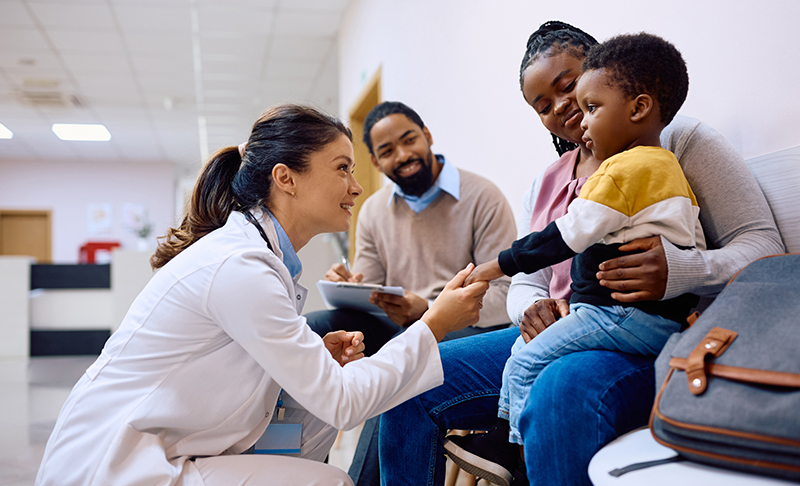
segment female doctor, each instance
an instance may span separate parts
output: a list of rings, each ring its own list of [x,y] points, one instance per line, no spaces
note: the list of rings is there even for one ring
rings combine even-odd
[[[136,300],[98,358],[77,383],[63,407],[46,447],[36,485],[351,485],[346,473],[323,463],[338,429],[348,429],[444,381],[437,343],[447,333],[477,322],[486,283],[460,288],[472,265],[455,276],[423,318],[371,357],[363,359],[362,334],[340,331],[320,338],[306,324],[301,312],[307,291],[297,284],[301,268],[296,252],[318,233],[348,230],[353,201],[363,191],[352,175],[354,160],[351,132],[339,121],[305,106],[285,105],[269,110],[255,123],[246,146],[225,148],[212,155],[197,181],[187,213],[178,228],[171,228],[151,259],[152,266],[160,268]],[[270,424],[290,423],[300,437],[300,457],[246,454]]]

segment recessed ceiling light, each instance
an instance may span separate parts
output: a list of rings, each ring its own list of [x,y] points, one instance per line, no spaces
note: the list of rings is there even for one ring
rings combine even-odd
[[[61,140],[76,141],[107,141],[111,139],[111,135],[104,125],[98,124],[52,124],[52,130]]]
[[[0,139],[9,139],[13,138],[13,132],[6,127],[2,124],[0,124]]]

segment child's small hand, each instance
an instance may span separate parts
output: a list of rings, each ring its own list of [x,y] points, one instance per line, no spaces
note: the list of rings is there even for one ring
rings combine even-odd
[[[477,281],[486,281],[488,282],[501,277],[504,275],[500,267],[497,259],[478,265],[467,278],[464,284],[465,287]]]

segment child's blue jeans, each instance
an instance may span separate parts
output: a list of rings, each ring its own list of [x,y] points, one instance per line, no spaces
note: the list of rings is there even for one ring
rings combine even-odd
[[[582,303],[570,304],[570,314],[559,320],[526,344],[521,335],[512,346],[512,355],[505,365],[498,407],[498,416],[509,421],[510,425],[509,441],[523,444],[519,428],[519,420],[526,400],[537,376],[551,362],[570,353],[589,350],[607,350],[642,355],[657,355],[671,334],[680,331],[681,324],[663,317],[646,313],[634,307],[612,306],[598,306]]]

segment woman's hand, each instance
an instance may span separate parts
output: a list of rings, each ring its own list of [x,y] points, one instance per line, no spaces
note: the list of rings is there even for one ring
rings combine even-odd
[[[568,301],[561,299],[541,299],[526,309],[519,326],[520,333],[526,343],[561,318],[564,317],[570,313],[569,305]]]
[[[475,323],[479,320],[483,297],[488,287],[488,283],[483,281],[476,282],[462,288],[468,275],[472,272],[474,266],[471,262],[466,268],[456,274],[439,295],[429,310],[420,319],[426,323],[433,333],[437,341],[441,341],[447,333],[462,329]]]
[[[340,331],[330,332],[323,337],[323,341],[326,347],[336,361],[342,366],[350,362],[363,358],[364,356],[363,352],[365,348],[363,341],[363,334],[360,332],[348,332],[341,330]]]
[[[499,265],[498,259],[494,259],[494,260],[480,264],[473,270],[467,278],[464,285],[467,286],[477,281],[484,281],[488,282],[501,277],[504,275]]]
[[[596,274],[601,285],[615,291],[610,295],[614,299],[624,303],[652,300],[660,300],[665,294],[667,282],[668,270],[666,257],[659,235],[646,238],[636,239],[618,248],[622,251],[631,251],[640,250],[644,252],[619,257],[600,264],[600,271]]]

